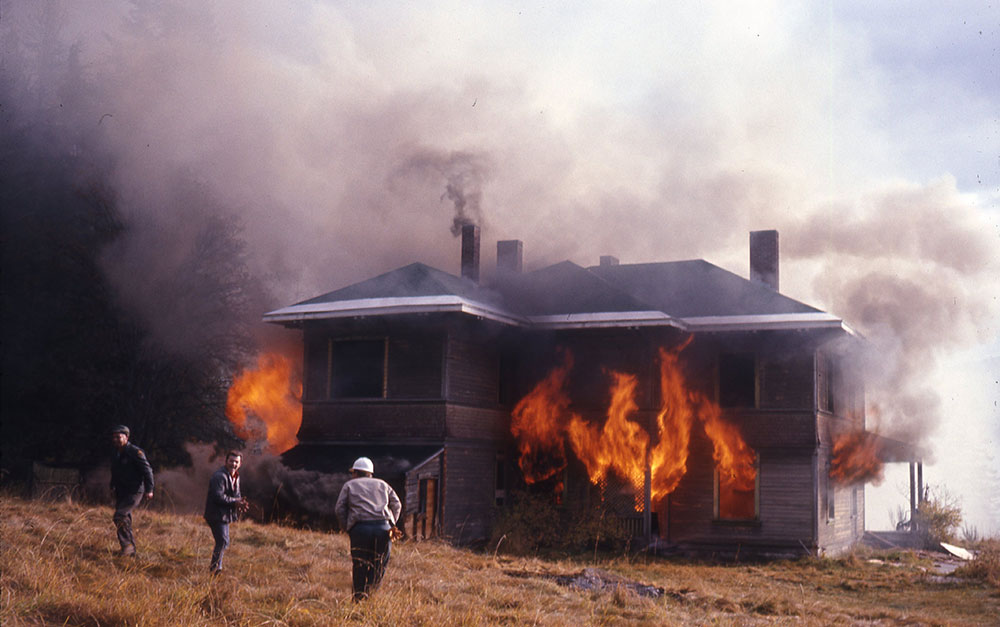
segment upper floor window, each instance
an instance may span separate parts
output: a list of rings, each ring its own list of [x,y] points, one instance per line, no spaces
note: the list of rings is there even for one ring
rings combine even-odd
[[[757,376],[755,355],[751,353],[742,353],[738,354],[720,354],[719,359],[719,405],[724,408],[748,408],[756,407]]]
[[[330,365],[330,397],[335,398],[384,398],[386,390],[386,363],[387,343],[384,338],[369,339],[338,340],[331,342]]]

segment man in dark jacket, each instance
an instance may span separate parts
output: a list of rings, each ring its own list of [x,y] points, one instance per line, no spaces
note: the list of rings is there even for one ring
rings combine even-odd
[[[238,470],[242,461],[242,454],[233,450],[227,453],[224,465],[215,472],[210,479],[205,508],[204,517],[210,528],[215,542],[209,571],[214,575],[221,573],[223,554],[230,544],[229,535],[229,524],[236,521],[241,513],[246,511],[248,504],[241,494]]]
[[[118,425],[112,429],[111,436],[115,451],[112,456],[111,465],[111,479],[110,486],[115,498],[115,510],[113,518],[121,548],[120,555],[134,556],[136,552],[135,542],[132,529],[132,510],[139,505],[143,498],[152,499],[154,482],[152,469],[143,450],[129,442],[130,432],[128,426]]]

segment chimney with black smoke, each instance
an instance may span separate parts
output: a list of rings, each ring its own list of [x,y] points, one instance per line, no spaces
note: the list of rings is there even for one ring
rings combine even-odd
[[[461,229],[462,240],[461,247],[461,276],[477,283],[479,282],[480,265],[480,231],[479,227],[473,224],[464,224]]]
[[[777,230],[750,231],[750,280],[764,285],[775,291],[779,291],[779,253],[778,234]]]
[[[497,242],[497,266],[498,274],[502,275],[521,274],[523,267],[523,242],[520,240],[505,240]]]

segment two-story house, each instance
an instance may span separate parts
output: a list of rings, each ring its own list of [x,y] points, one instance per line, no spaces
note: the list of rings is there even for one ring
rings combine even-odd
[[[477,226],[463,228],[460,277],[417,263],[266,314],[264,321],[302,329],[304,345],[303,415],[298,447],[286,453],[286,464],[342,472],[358,454],[374,458],[377,474],[392,482],[403,497],[406,530],[415,537],[440,535],[461,543],[488,537],[492,517],[515,485],[551,490],[567,508],[607,500],[620,516],[635,523],[637,532],[655,533],[665,541],[710,550],[740,547],[747,551],[837,553],[856,543],[864,532],[864,484],[840,485],[830,477],[836,434],[865,430],[864,385],[851,356],[861,342],[841,319],[780,294],[777,231],[751,232],[749,280],[702,260],[623,265],[608,255],[589,268],[567,261],[524,273],[521,241],[497,242],[497,270],[488,285],[479,281],[480,234]],[[526,405],[557,384],[556,417],[549,431],[524,426],[534,415]],[[722,456],[721,432],[729,430],[742,448],[744,477],[735,484]],[[599,461],[583,448],[603,445],[615,429],[626,433],[624,448]],[[662,453],[671,442],[685,459],[668,469]],[[619,462],[635,452],[642,470],[627,477]],[[680,417],[673,405],[686,405],[693,417]]]

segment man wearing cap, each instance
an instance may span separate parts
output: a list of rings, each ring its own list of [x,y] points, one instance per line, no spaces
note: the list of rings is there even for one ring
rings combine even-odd
[[[152,499],[154,483],[152,469],[143,450],[129,442],[130,432],[128,426],[118,425],[112,429],[111,436],[115,451],[112,455],[110,487],[115,497],[115,510],[113,518],[121,548],[120,555],[134,556],[136,552],[135,542],[132,529],[132,510],[139,505],[143,498]]]
[[[342,529],[348,532],[351,546],[353,583],[353,600],[358,601],[367,598],[379,585],[389,560],[391,548],[391,535],[401,511],[401,503],[396,493],[385,481],[373,477],[373,463],[368,457],[359,457],[350,470],[352,478],[344,484],[337,501],[335,511]]]

